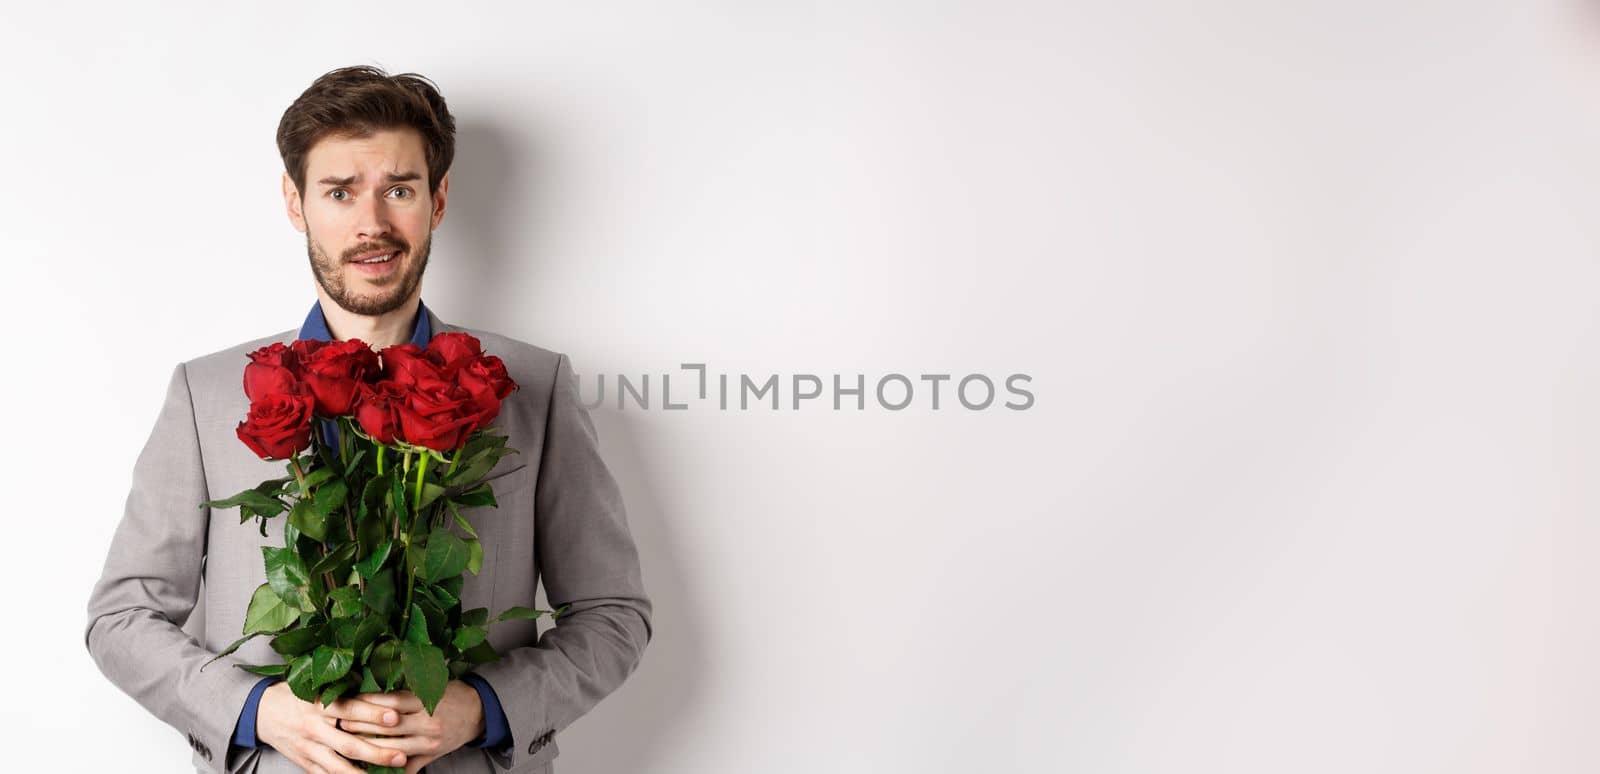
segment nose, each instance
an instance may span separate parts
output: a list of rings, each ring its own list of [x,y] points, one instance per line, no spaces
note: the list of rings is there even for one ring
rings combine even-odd
[[[387,207],[387,200],[381,196],[369,196],[357,204],[357,224],[358,238],[364,241],[382,241],[391,233],[391,224]]]

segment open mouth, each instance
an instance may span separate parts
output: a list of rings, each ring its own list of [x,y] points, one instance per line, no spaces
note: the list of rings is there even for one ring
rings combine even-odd
[[[386,263],[396,258],[399,251],[395,251],[386,254],[377,256],[367,259],[353,262],[360,264],[369,265]]]
[[[388,253],[363,260],[351,262],[356,272],[363,276],[374,278],[385,276],[396,270],[400,250]]]

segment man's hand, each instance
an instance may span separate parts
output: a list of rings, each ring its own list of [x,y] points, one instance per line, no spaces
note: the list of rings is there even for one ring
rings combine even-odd
[[[364,705],[376,705],[400,713],[398,725],[386,726],[361,718],[344,721],[340,726],[354,733],[382,734],[366,740],[374,744],[404,752],[409,757],[405,765],[407,774],[415,774],[425,765],[461,747],[484,733],[486,729],[482,705],[478,692],[470,685],[457,679],[447,682],[445,693],[431,716],[426,712],[420,699],[409,690],[384,693],[363,693],[349,699],[334,702],[328,709],[337,710],[343,702],[358,702]]]
[[[355,735],[362,732],[356,729],[392,730],[400,724],[399,712],[383,705],[352,699],[339,700],[327,707],[298,699],[285,681],[268,686],[260,698],[256,720],[258,740],[267,744],[311,774],[364,774],[351,760],[361,760],[380,765],[399,766],[407,763],[405,756],[388,747]],[[341,728],[334,728],[335,721],[342,718]]]

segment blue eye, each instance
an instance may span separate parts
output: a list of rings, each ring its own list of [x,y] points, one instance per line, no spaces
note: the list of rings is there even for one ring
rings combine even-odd
[[[333,197],[337,200],[343,201],[334,195],[336,194],[343,194],[348,193],[343,189],[335,189],[329,193],[329,196]]]
[[[403,187],[398,187],[392,190],[391,193],[396,192],[402,192],[410,195],[410,189],[402,186]],[[403,198],[409,198],[407,197],[400,197]]]

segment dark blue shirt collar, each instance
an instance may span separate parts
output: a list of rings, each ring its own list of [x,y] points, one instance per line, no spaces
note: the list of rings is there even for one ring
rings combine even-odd
[[[318,299],[313,304],[296,338],[309,340],[332,341],[333,337],[328,327]],[[432,333],[427,308],[420,298],[410,342],[425,349],[432,337]]]

